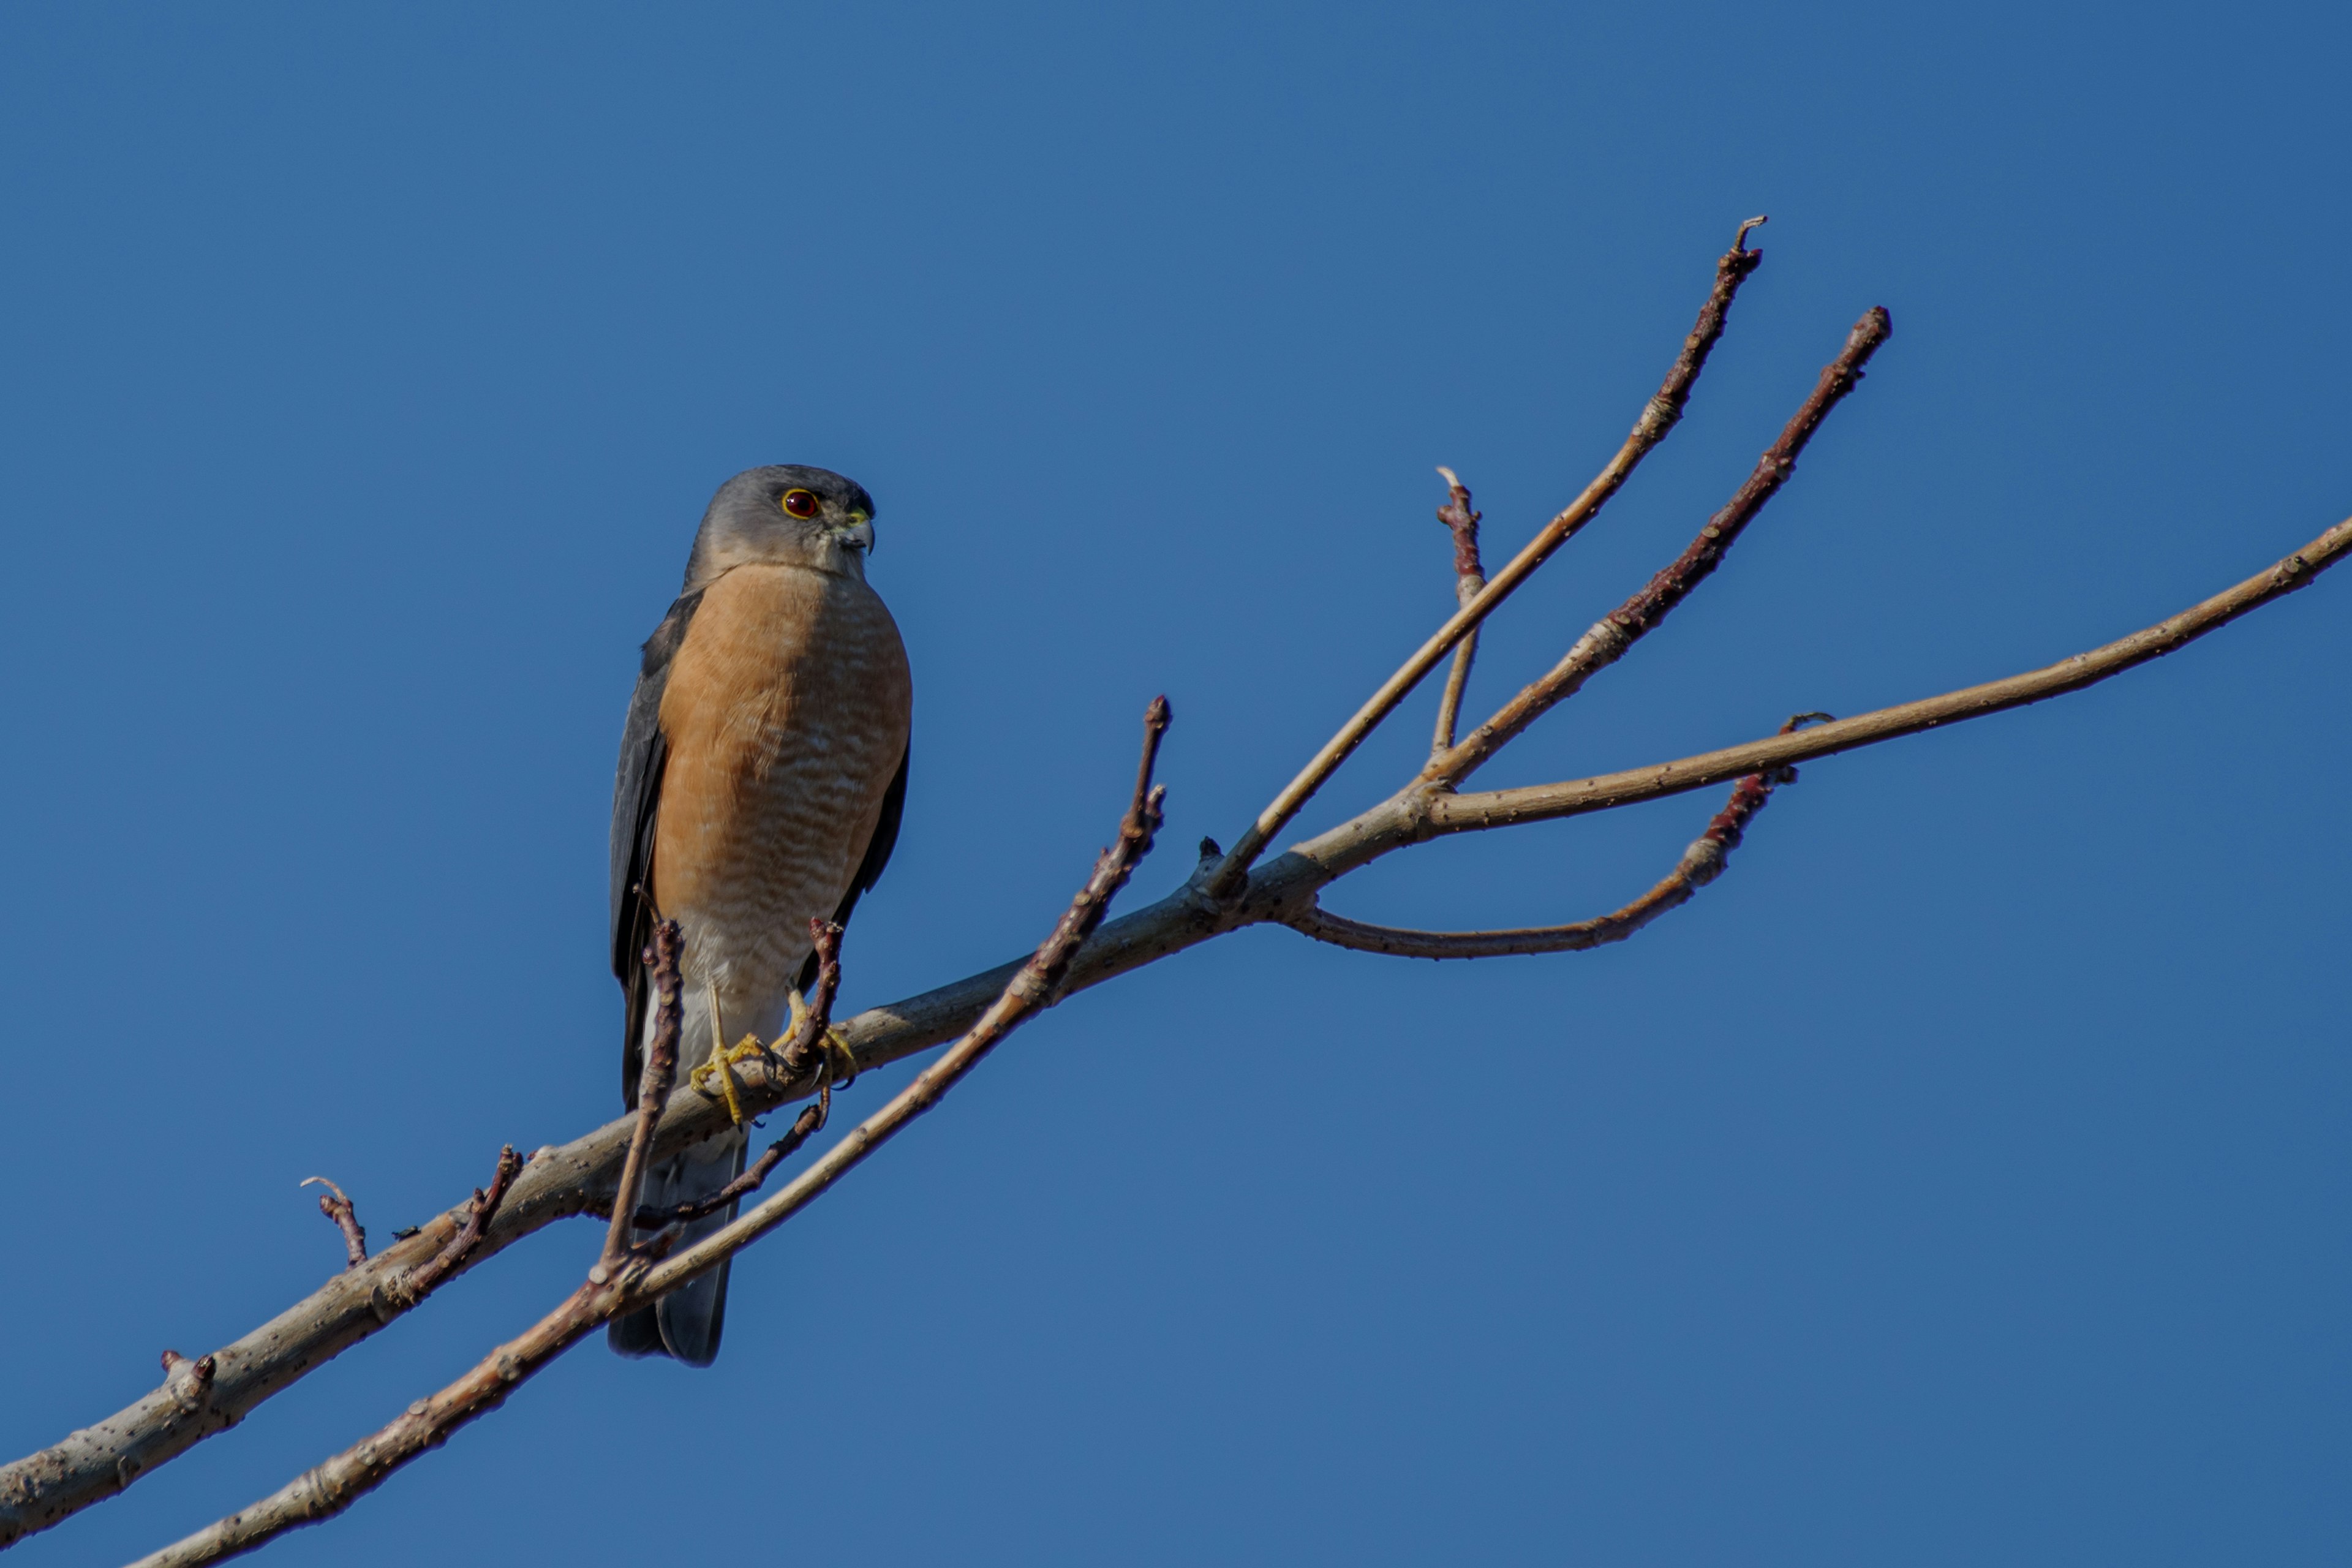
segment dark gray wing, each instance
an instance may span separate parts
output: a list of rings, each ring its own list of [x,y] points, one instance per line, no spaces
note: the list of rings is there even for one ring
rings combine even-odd
[[[880,816],[856,875],[834,918],[835,923],[845,928],[862,894],[871,889],[878,882],[893,853],[900,828],[908,778],[911,742],[885,795]],[[814,985],[819,960],[813,952],[801,971],[797,985],[805,994]]]
[[[652,858],[661,786],[667,758],[667,743],[659,723],[659,710],[672,663],[702,596],[698,591],[678,598],[644,647],[640,675],[628,709],[618,761],[611,832],[611,955],[614,971],[625,991],[624,1109],[635,1106],[641,1068],[640,1045],[651,977],[641,959],[656,916],[652,898]]]

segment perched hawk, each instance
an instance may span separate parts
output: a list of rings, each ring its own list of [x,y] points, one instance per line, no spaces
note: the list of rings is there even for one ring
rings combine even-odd
[[[624,1105],[633,1105],[651,1028],[650,978],[639,957],[656,917],[677,921],[683,934],[681,1075],[749,1031],[769,1039],[782,1031],[793,992],[813,983],[812,917],[847,921],[861,894],[874,886],[895,847],[907,784],[912,692],[908,662],[896,624],[864,576],[875,505],[860,485],[823,468],[780,465],[751,469],[724,483],[709,507],[693,544],[681,594],[647,642],[621,742],[611,836],[612,961],[625,992]],[[667,1354],[691,1365],[709,1365],[720,1344],[728,1271],[724,1265],[611,1325],[610,1343],[624,1355]],[[748,1131],[738,1126],[651,1168],[642,1201],[665,1206],[715,1193],[743,1170]],[[725,1224],[732,1208],[687,1227],[686,1242]]]

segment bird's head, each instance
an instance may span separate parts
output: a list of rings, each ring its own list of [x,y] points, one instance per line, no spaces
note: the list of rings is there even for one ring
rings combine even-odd
[[[695,592],[735,566],[754,563],[793,565],[863,578],[865,557],[874,547],[874,501],[861,485],[828,469],[797,465],[775,465],[749,469],[726,481],[716,493],[703,519],[689,560],[684,590]]]

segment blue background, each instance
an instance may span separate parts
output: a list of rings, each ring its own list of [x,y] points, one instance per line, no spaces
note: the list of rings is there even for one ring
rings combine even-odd
[[[618,994],[604,967],[604,832],[621,708],[709,491],[754,462],[835,466],[880,500],[875,580],[905,626],[919,688],[915,773],[898,861],[851,933],[845,1005],[922,990],[1034,945],[1113,827],[1147,698],[1171,695],[1171,829],[1129,902],[1171,887],[1203,832],[1227,839],[1452,603],[1435,462],[1465,473],[1499,560],[1597,469],[1657,384],[1739,218],[1768,212],[1767,254],[1682,429],[1489,636],[1473,700],[1496,701],[1672,554],[1744,474],[1865,306],[1891,308],[1895,339],[1728,566],[1675,619],[1481,778],[1503,784],[1632,766],[2034,666],[2149,622],[2269,564],[2349,510],[2346,22],[2339,7],[2027,5],[1940,7],[838,6],[11,6],[0,23],[0,402],[9,1019],[0,1449],[28,1451],[152,1387],[164,1344],[195,1354],[257,1326],[341,1264],[300,1177],[333,1175],[380,1237],[462,1198],[502,1143],[560,1142],[613,1116]],[[636,1561],[648,1552],[876,1563],[2339,1563],[2352,1544],[2344,792],[2352,581],[2333,578],[2174,658],[2064,701],[1806,767],[1712,890],[1626,946],[1440,968],[1247,932],[1077,998],[1021,1036],[936,1115],[737,1268],[726,1353],[709,1374],[583,1352],[278,1562]],[[576,1282],[596,1235],[550,1229],[126,1495],[21,1548],[26,1566],[119,1561],[244,1505],[454,1374]],[[1609,816],[1429,847],[1376,866],[1331,898],[1359,917],[1450,925],[1578,919],[1646,889],[1719,804],[1714,791]],[[1322,826],[1387,793],[1425,743],[1425,692],[1308,813]]]

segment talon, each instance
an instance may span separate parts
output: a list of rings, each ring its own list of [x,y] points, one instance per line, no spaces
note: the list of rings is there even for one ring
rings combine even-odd
[[[859,1071],[857,1058],[838,1028],[828,1026],[822,1044],[830,1068],[829,1078],[845,1089],[854,1081]]]

